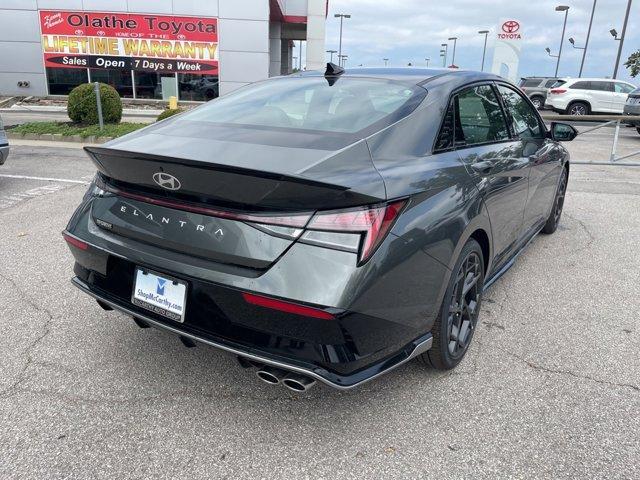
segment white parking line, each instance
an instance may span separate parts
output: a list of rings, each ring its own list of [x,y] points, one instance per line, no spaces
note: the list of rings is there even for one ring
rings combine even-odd
[[[8,208],[18,204],[25,200],[53,193],[71,187],[66,187],[62,184],[54,184],[42,186],[25,191],[2,196],[0,196],[0,210]]]
[[[21,179],[43,181],[48,181],[66,183],[82,184],[86,185],[90,183],[89,181],[78,180],[66,179],[55,178],[45,177],[39,177],[18,175],[0,174],[0,177],[7,178]]]

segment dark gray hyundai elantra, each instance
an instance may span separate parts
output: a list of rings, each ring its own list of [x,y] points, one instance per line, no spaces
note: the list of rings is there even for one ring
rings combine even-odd
[[[99,171],[64,233],[75,259],[73,284],[96,299],[101,308],[123,312],[143,328],[152,326],[177,334],[187,347],[201,342],[235,354],[243,367],[255,369],[262,380],[302,392],[318,381],[340,389],[356,387],[418,356],[437,369],[452,369],[464,358],[477,327],[483,291],[513,264],[515,258],[538,232],[554,233],[560,219],[569,172],[569,153],[557,142],[572,140],[578,133],[569,125],[556,123],[548,130],[531,102],[515,86],[496,76],[476,72],[410,69],[368,69],[348,70],[329,64],[325,72],[312,72],[262,81],[99,147],[85,148]]]

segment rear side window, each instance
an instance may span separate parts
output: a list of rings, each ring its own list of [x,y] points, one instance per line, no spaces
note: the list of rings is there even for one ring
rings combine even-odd
[[[545,83],[544,88],[550,88],[557,85],[555,84],[561,82],[556,79],[550,79]],[[559,84],[562,85],[560,84],[565,83],[563,82]]]
[[[474,145],[506,140],[510,138],[502,110],[492,87],[488,85],[482,85],[465,90],[456,96],[456,103],[457,111],[455,140],[457,145]]]
[[[567,83],[563,80],[556,80],[554,83],[553,82],[549,88],[557,88]]]
[[[518,93],[514,90],[502,85],[498,85],[498,90],[502,98],[511,124],[514,132],[520,139],[544,138],[544,131],[539,119],[532,106]]]
[[[522,87],[537,87],[540,85],[541,81],[540,79],[526,79],[523,84]]]
[[[503,141],[510,138],[505,118],[502,109],[493,89],[490,85],[481,85],[464,90],[455,96],[450,104],[443,120],[443,125],[436,143],[436,150],[443,150],[454,147],[463,147]]]
[[[591,84],[591,88],[592,90],[609,92],[613,92],[614,90],[614,86],[613,82],[599,81],[592,81]]]
[[[573,90],[592,90],[591,82],[589,81],[579,81],[570,86],[569,88]],[[558,85],[553,85],[556,86]]]

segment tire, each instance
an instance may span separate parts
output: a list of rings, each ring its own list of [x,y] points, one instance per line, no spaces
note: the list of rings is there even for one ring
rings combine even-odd
[[[539,110],[540,110],[543,108],[544,104],[545,103],[543,98],[539,96],[533,96],[535,97],[531,97],[531,101],[536,109]]]
[[[481,305],[484,282],[484,263],[482,250],[479,244],[471,238],[463,248],[453,270],[438,317],[432,328],[433,341],[432,348],[422,355],[422,361],[438,370],[449,370],[455,368],[462,360],[467,352],[477,326],[478,318]],[[467,289],[467,294],[463,294],[462,288]],[[463,308],[459,307],[462,302]],[[461,303],[460,298],[464,299]]]
[[[569,115],[588,115],[590,112],[590,106],[586,102],[582,102],[578,101],[573,103],[568,106],[566,113]]]
[[[547,221],[542,230],[542,233],[551,235],[556,231],[561,218],[568,181],[568,176],[567,169],[563,168],[562,176],[559,182],[551,213]]]

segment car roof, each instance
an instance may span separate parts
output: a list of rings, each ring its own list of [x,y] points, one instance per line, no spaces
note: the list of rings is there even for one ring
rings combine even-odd
[[[482,80],[505,80],[500,77],[491,73],[464,70],[437,68],[418,68],[407,67],[403,68],[362,68],[346,69],[339,77],[357,77],[376,78],[396,81],[416,85],[422,85],[434,78],[449,77],[470,82]],[[309,77],[324,76],[324,71],[307,71],[299,73],[298,76]]]

